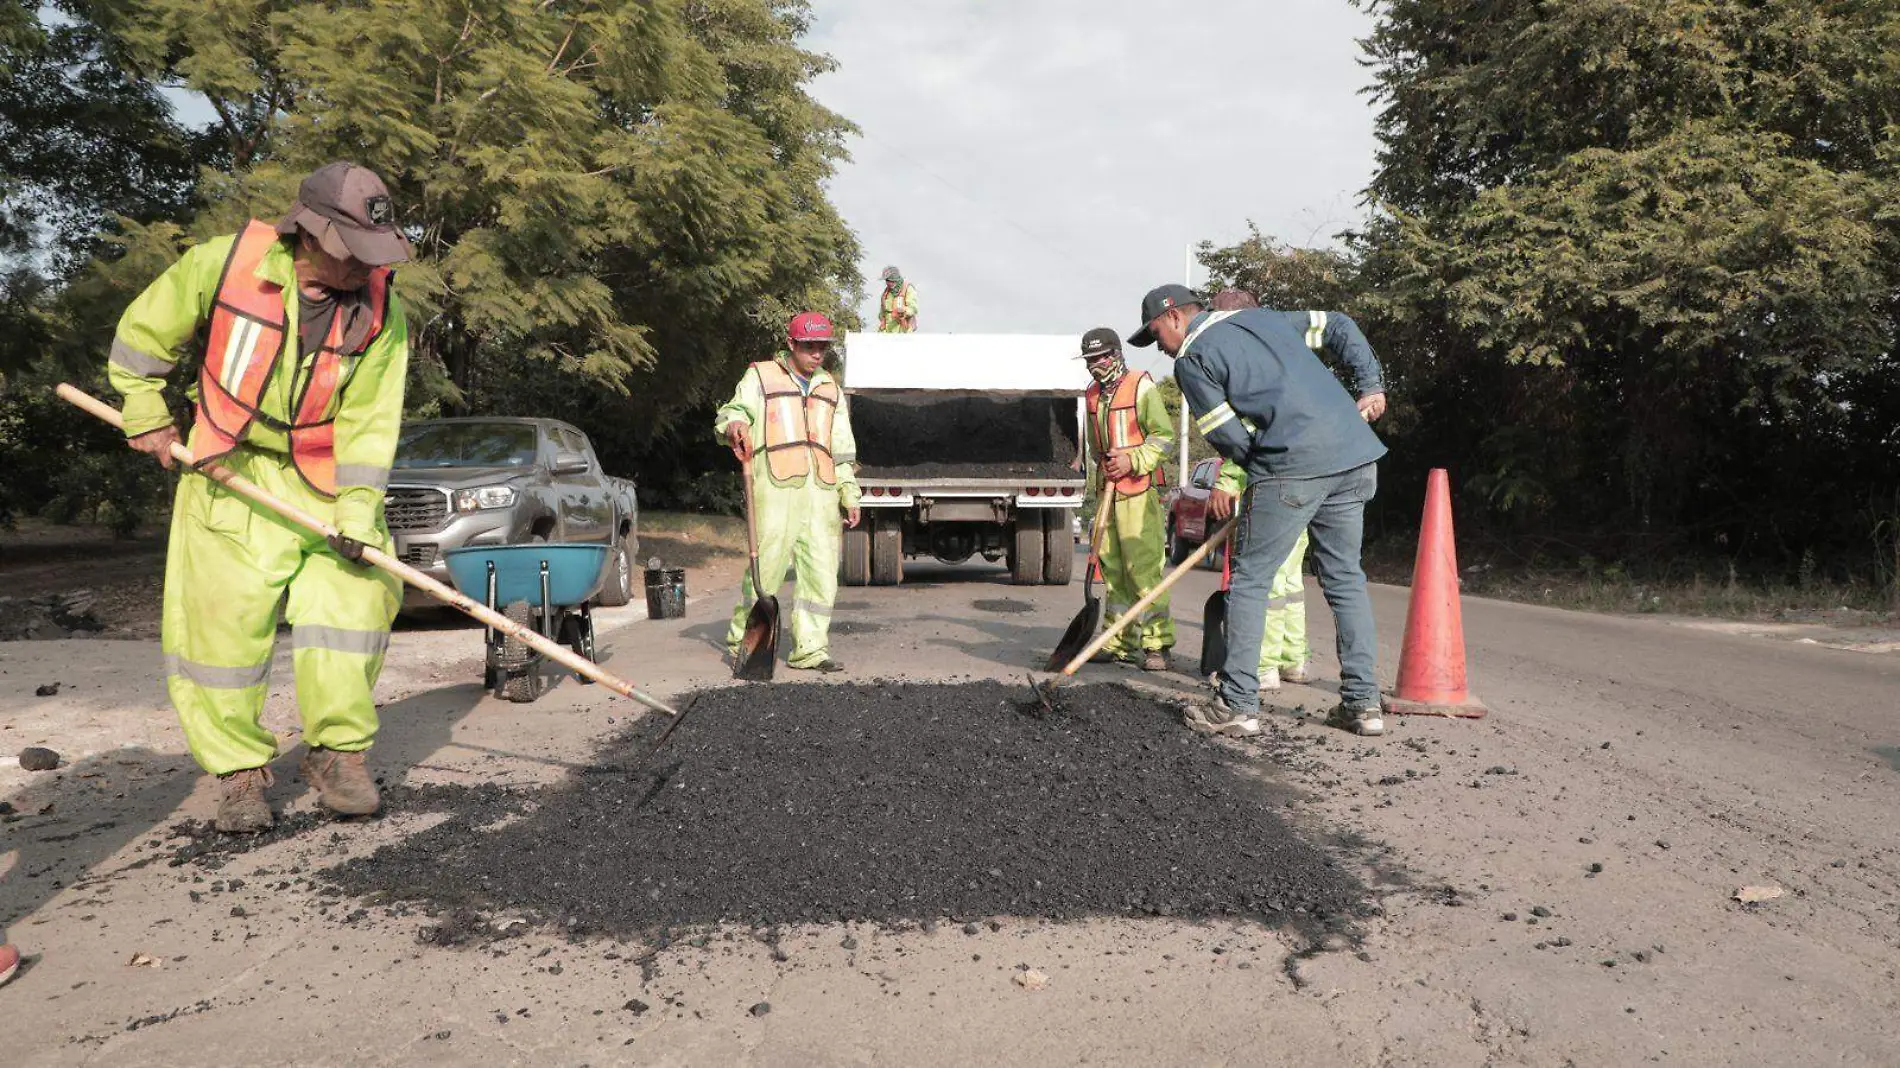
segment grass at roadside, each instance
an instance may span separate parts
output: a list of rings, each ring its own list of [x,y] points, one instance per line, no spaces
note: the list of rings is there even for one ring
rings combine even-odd
[[[1810,622],[1860,626],[1900,624],[1893,590],[1860,583],[1837,583],[1814,577],[1805,583],[1744,578],[1731,574],[1722,562],[1675,562],[1638,568],[1620,564],[1523,562],[1479,550],[1466,554],[1460,546],[1461,591],[1465,594],[1577,610],[1608,613],[1677,615],[1751,621]],[[1373,581],[1404,585],[1411,584],[1415,547],[1390,541],[1368,546],[1364,564]]]

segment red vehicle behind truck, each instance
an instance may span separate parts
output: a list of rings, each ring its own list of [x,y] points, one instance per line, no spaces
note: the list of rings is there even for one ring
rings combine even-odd
[[[1167,552],[1171,564],[1179,564],[1204,542],[1215,524],[1208,512],[1208,502],[1218,477],[1221,461],[1218,457],[1200,460],[1192,469],[1186,485],[1169,489],[1167,503]],[[1215,552],[1206,557],[1203,566],[1212,569],[1220,568],[1220,552]]]

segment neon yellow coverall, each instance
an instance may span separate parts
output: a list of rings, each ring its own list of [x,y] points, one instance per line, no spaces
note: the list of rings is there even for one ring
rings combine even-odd
[[[849,417],[848,399],[841,402],[834,418],[830,446],[837,475],[837,485],[825,485],[814,473],[782,483],[771,476],[764,454],[764,387],[757,372],[748,368],[731,399],[718,411],[713,430],[723,441],[728,425],[737,420],[748,425],[754,457],[754,489],[761,579],[773,593],[781,587],[788,568],[796,567],[795,597],[791,619],[793,646],[787,663],[794,668],[814,668],[829,658],[828,635],[838,584],[844,513],[858,506],[861,491],[856,480],[856,444]],[[736,648],[743,637],[746,617],[757,598],[749,566],[745,573],[727,637],[728,648]],[[812,379],[799,383],[805,393],[835,379],[822,368]],[[779,362],[792,372],[788,358],[780,353]]]
[[[306,744],[350,752],[370,747],[379,726],[372,695],[400,598],[400,581],[382,571],[342,560],[322,539],[206,478],[186,473],[179,480],[169,538],[161,634],[169,692],[195,760],[214,776],[265,765],[277,754],[277,738],[260,724],[280,614],[290,625],[296,690]],[[244,439],[221,463],[271,493],[332,522],[342,533],[368,545],[391,548],[383,517],[383,499],[402,414],[409,340],[402,305],[391,292],[381,334],[350,365],[335,412],[336,501],[310,488],[289,462],[286,435],[254,422]],[[107,373],[122,397],[127,437],[162,428],[173,422],[161,392],[180,351],[206,323],[234,235],[196,245],[131,303],[118,325]],[[266,255],[257,276],[284,288],[288,345],[297,344],[299,307],[292,252],[281,241]],[[284,359],[266,387],[261,408],[271,418],[289,423],[305,360]]]
[[[1264,675],[1268,669],[1287,671],[1305,664],[1310,655],[1305,612],[1303,566],[1308,544],[1308,534],[1302,531],[1287,559],[1275,574],[1270,588],[1258,669]],[[1237,496],[1245,491],[1247,481],[1246,471],[1231,461],[1223,461],[1216,488]]]
[[[1162,579],[1166,570],[1166,519],[1158,484],[1132,497],[1120,496],[1114,503],[1099,552],[1105,584],[1104,624],[1119,618]],[[1144,375],[1136,391],[1136,414],[1144,436],[1143,444],[1128,452],[1135,476],[1156,473],[1175,434],[1166,405],[1151,379]],[[1103,647],[1105,652],[1119,659],[1131,659],[1142,651],[1167,651],[1176,643],[1169,594],[1158,599],[1142,616]],[[1104,390],[1098,411],[1088,422],[1092,488],[1106,501],[1103,444],[1108,438],[1111,390]]]
[[[918,310],[916,289],[907,282],[902,282],[897,290],[893,291],[887,286],[880,296],[879,333],[901,333],[916,331]]]

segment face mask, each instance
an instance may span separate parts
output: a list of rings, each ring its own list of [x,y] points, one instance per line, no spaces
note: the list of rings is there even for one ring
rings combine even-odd
[[[1125,371],[1125,365],[1122,359],[1118,358],[1107,361],[1091,361],[1088,366],[1089,372],[1096,381],[1106,387],[1118,380]]]

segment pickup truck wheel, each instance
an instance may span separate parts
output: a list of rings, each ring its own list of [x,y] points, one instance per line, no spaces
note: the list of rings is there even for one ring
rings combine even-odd
[[[863,513],[858,528],[843,530],[840,580],[842,585],[849,587],[860,587],[869,585],[871,581],[872,534],[870,528],[874,521],[869,513]]]
[[[610,550],[606,573],[598,599],[601,605],[609,607],[620,607],[631,603],[634,597],[634,579],[635,565],[632,555],[634,551],[630,537],[616,539]]]
[[[519,639],[511,635],[505,637],[496,668],[501,677],[500,694],[506,700],[517,703],[532,703],[542,694],[544,681],[537,653]],[[504,614],[511,623],[533,627],[538,613],[526,601],[518,601],[507,606]]]
[[[1166,543],[1166,552],[1171,565],[1178,566],[1192,553],[1194,546],[1188,543],[1182,538],[1178,536],[1175,524],[1171,519],[1167,526]]]
[[[1045,525],[1044,583],[1050,585],[1068,585],[1071,581],[1076,552],[1076,545],[1071,523],[1072,511],[1065,509],[1053,509],[1044,513]]]
[[[878,586],[895,586],[901,584],[903,571],[903,528],[901,516],[878,516],[872,529],[870,558],[871,564],[871,584]]]
[[[1038,585],[1043,582],[1046,536],[1040,513],[1035,511],[1018,511],[1013,540],[1013,550],[1011,554],[1012,583],[1016,585]]]

